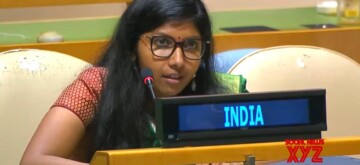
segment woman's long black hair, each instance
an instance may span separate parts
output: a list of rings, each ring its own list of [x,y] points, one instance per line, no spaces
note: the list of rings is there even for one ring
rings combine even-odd
[[[121,17],[120,21],[107,49],[102,57],[96,66],[106,67],[108,71],[101,97],[93,122],[88,127],[92,137],[88,157],[89,161],[96,150],[102,150],[146,147],[144,142],[149,139],[149,128],[148,124],[151,113],[147,105],[151,99],[148,92],[141,79],[136,60],[134,60],[137,55],[136,48],[140,35],[153,30],[170,21],[191,21],[197,28],[203,40],[212,42],[207,44],[201,61],[201,65],[196,74],[195,81],[197,86],[195,91],[191,90],[190,83],[179,95],[205,94],[218,89],[217,81],[212,72],[213,62],[213,39],[210,19],[205,7],[201,0],[134,0]]]

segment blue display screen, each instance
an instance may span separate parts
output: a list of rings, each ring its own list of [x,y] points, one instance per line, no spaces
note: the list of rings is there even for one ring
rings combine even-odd
[[[309,114],[309,103],[308,99],[290,99],[288,100],[275,100],[267,101],[245,102],[225,103],[194,105],[187,105],[179,106],[179,131],[217,130],[220,129],[243,128],[259,127],[278,126],[295,125],[308,124],[310,119]]]

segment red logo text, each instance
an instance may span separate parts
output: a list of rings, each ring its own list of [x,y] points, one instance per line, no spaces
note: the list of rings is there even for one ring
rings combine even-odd
[[[302,139],[287,139],[289,140],[285,140],[285,144],[290,154],[290,155],[287,161],[289,163],[293,163],[291,162],[298,163],[303,163],[310,153],[313,154],[313,158],[312,156],[311,162],[316,163],[321,163],[323,162],[323,158],[319,157],[323,149],[324,141],[324,139],[310,139],[306,140]],[[296,156],[299,151],[300,153],[300,157]]]

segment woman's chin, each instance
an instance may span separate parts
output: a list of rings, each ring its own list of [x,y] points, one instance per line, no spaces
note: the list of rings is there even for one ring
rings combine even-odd
[[[158,95],[155,96],[159,97],[172,97],[176,96],[180,94],[181,90],[168,89],[168,90],[161,91]]]

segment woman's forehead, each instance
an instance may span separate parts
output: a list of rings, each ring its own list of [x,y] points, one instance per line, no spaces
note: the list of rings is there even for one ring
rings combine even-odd
[[[156,34],[163,34],[171,37],[175,39],[179,39],[190,38],[199,38],[200,36],[199,30],[197,28],[193,22],[189,21],[170,21],[172,22],[168,22],[160,26],[153,31],[152,31],[149,33]]]

